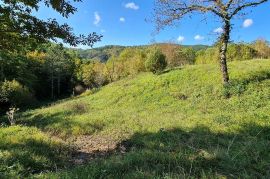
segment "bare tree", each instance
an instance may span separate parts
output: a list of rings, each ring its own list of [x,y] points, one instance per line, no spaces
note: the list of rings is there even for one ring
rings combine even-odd
[[[231,22],[233,18],[237,15],[242,15],[243,10],[249,7],[255,7],[259,5],[268,1],[269,0],[155,0],[155,10],[154,8],[155,16],[155,22],[157,25],[157,29],[158,31],[169,25],[173,25],[179,20],[188,15],[191,15],[196,12],[203,13],[211,13],[218,17],[222,21],[223,25],[223,32],[220,38],[220,63],[223,79],[223,83],[226,84],[229,82],[229,77],[227,65],[227,58],[226,56],[228,43],[229,43],[232,26]]]

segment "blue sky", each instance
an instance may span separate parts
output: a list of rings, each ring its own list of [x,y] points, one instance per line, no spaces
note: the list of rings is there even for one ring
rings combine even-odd
[[[75,15],[71,15],[67,20],[52,10],[44,7],[40,8],[37,16],[43,19],[51,18],[55,18],[61,23],[67,23],[74,28],[74,32],[77,34],[87,34],[90,32],[96,32],[102,34],[104,36],[101,42],[97,43],[94,47],[97,47],[107,45],[142,45],[154,42],[175,42],[187,45],[200,44],[204,44],[209,45],[213,43],[218,35],[213,32],[221,26],[218,19],[211,15],[206,16],[208,20],[204,21],[205,17],[200,15],[195,15],[191,18],[186,18],[179,22],[177,26],[172,26],[167,28],[156,35],[152,35],[155,30],[155,24],[145,21],[152,18],[153,4],[154,0],[133,0],[129,1],[121,0],[83,0],[83,3],[74,3],[75,7],[77,7],[78,11]],[[243,17],[234,19],[234,28],[232,32],[232,40],[236,42],[243,41],[250,42],[258,38],[264,38],[270,41],[270,20],[270,1],[258,7],[248,9],[248,14]]]

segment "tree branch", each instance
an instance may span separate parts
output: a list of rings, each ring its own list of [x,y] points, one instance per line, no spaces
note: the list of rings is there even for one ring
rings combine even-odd
[[[245,8],[250,7],[254,6],[252,7],[259,5],[268,1],[269,0],[261,0],[258,2],[254,2],[248,3],[238,7],[239,8],[236,8],[230,16],[231,19],[234,15],[235,15],[240,11],[244,9]]]
[[[208,11],[212,12],[217,15],[221,17],[223,17],[223,15],[215,9],[213,7],[209,6],[208,7],[206,6],[194,5],[190,5],[192,6],[188,6],[184,8],[180,8],[176,10],[185,11],[187,12],[182,15],[184,15],[190,12],[195,11],[206,12],[210,12]]]

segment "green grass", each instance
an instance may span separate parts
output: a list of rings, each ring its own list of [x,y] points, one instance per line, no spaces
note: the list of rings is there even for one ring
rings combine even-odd
[[[68,151],[66,146],[62,143],[56,140],[51,139],[51,138],[37,129],[32,127],[14,126],[16,127],[10,127],[0,128],[0,178],[9,178],[29,176],[29,174],[33,174],[48,171],[53,171],[58,168],[65,166],[66,160],[68,155]]]
[[[80,97],[60,102],[52,106],[26,112],[21,115],[20,123],[63,138],[68,138],[72,136],[91,135],[102,137],[108,137],[113,141],[127,145],[128,150],[124,155],[115,154],[108,158],[100,159],[83,166],[57,173],[53,173],[39,176],[47,178],[73,178],[77,177],[92,178],[194,178],[202,177],[209,178],[270,178],[270,155],[268,151],[270,146],[270,60],[253,60],[252,61],[234,62],[228,64],[232,83],[224,89],[221,83],[220,73],[218,65],[205,65],[187,66],[181,69],[173,70],[160,75],[153,75],[149,73],[143,73],[134,78],[125,79],[109,85],[94,94]]]

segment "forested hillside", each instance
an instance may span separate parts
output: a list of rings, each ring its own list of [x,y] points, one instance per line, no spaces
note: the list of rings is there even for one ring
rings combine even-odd
[[[202,45],[179,45],[168,43],[162,43],[158,44],[150,45],[134,46],[130,47],[126,46],[127,47],[123,46],[110,45],[102,47],[84,50],[82,49],[76,49],[78,50],[72,49],[77,52],[80,58],[81,57],[83,59],[90,60],[94,59],[99,61],[104,62],[108,61],[111,57],[115,56],[119,56],[122,51],[127,48],[142,48],[140,49],[148,48],[152,46],[161,46],[159,47],[166,46],[176,46],[184,48],[191,48],[195,50],[196,51],[202,50],[207,48],[210,46]]]
[[[88,60],[92,60],[94,59],[98,60],[102,62],[106,62],[107,60],[113,56],[119,56],[119,55],[126,47],[122,46],[118,46],[110,45],[111,46],[106,46],[97,48],[82,50],[84,49],[74,49],[78,54],[80,58]]]

